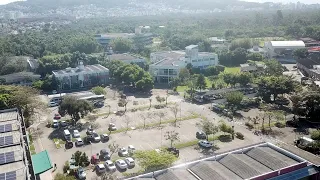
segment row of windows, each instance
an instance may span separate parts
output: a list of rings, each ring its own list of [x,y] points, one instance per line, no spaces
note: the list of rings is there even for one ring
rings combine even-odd
[[[192,62],[196,62],[207,61],[214,61],[215,59],[216,58],[211,58],[209,59],[208,58],[204,59],[192,60]]]

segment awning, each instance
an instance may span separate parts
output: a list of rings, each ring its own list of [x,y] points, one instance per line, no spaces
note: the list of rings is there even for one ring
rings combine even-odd
[[[48,153],[47,150],[46,150],[39,153],[32,155],[32,161],[34,173],[37,175],[42,173],[45,172],[53,167]]]

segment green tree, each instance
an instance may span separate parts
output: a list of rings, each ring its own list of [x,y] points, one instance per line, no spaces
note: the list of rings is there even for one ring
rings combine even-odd
[[[258,61],[263,61],[263,59],[264,59],[262,54],[258,53],[251,53],[247,54],[246,60],[247,58],[247,60]]]
[[[190,70],[186,68],[182,68],[181,70],[180,68],[179,75],[180,82],[184,83],[189,80],[189,79],[191,75],[190,74]]]
[[[110,151],[110,157],[115,153],[117,153],[119,149],[120,145],[119,147],[119,144],[116,144],[114,140],[113,142],[108,145],[108,147]]]
[[[198,125],[206,135],[207,136],[206,138],[208,141],[208,136],[211,135],[212,135],[216,134],[219,130],[218,126],[216,126],[213,122],[208,120],[209,119],[204,119],[199,122],[201,123],[197,123],[197,127]]]
[[[112,39],[111,45],[113,49],[113,51],[121,53],[129,52],[132,48],[133,46],[133,42],[127,39],[121,38],[117,38],[113,40]]]
[[[268,60],[264,61],[264,62],[266,66],[265,70],[265,74],[270,76],[274,75],[275,76],[279,76],[283,74],[284,70],[281,64],[282,63],[278,63],[280,62],[274,59],[271,60]]]
[[[59,107],[59,114],[63,115],[62,116],[66,114],[70,115],[75,124],[80,118],[82,118],[90,112],[94,111],[93,110],[93,105],[87,101],[85,100],[79,100],[75,97],[71,96],[67,96],[66,98],[65,96]]]
[[[320,107],[318,106],[320,102],[320,93],[316,91],[310,91],[312,92],[308,92],[295,95],[291,96],[291,100],[293,105],[293,113],[296,115],[300,116],[304,116],[311,121],[319,122],[320,116]]]
[[[271,97],[273,94],[273,101],[281,94],[288,94],[295,91],[295,90],[297,86],[297,82],[295,82],[292,78],[292,77],[282,75],[280,76],[266,76],[260,77],[257,83],[258,85],[258,94],[262,97],[264,101],[269,102],[271,101]]]
[[[154,82],[150,74],[149,73],[145,73],[144,77],[136,82],[136,88],[141,91],[146,92],[148,92],[153,89],[154,85]]]
[[[128,100],[121,98],[120,100],[119,98],[118,105],[120,107],[125,107],[125,111],[126,113],[127,109]]]
[[[161,169],[163,169],[169,167],[176,161],[177,157],[171,153],[164,151],[159,152],[159,153],[154,150],[150,150],[146,151],[136,151],[134,155],[138,162],[140,167],[141,167],[146,171],[155,171]]]
[[[238,81],[237,74],[231,73],[223,73],[222,76],[223,79],[226,84],[229,84],[234,87],[237,83]]]
[[[180,137],[179,139],[179,133],[174,131],[167,131],[165,135],[163,136],[167,139],[165,140],[169,140],[170,142],[170,147],[172,147],[172,146],[175,141],[179,141]]]
[[[233,131],[232,127],[227,125],[224,121],[220,121],[219,127],[220,131],[224,133],[228,133],[232,134],[233,132]]]
[[[54,180],[74,180],[74,177],[72,176],[65,176],[64,174],[58,173],[57,173],[54,178]]]
[[[313,140],[320,141],[320,130],[316,130],[311,132],[311,137]]]
[[[237,79],[239,84],[243,86],[245,86],[252,82],[252,78],[253,78],[251,73],[247,72],[243,72],[239,74],[238,73]]]
[[[202,74],[200,74],[197,79],[196,83],[196,87],[200,89],[200,91],[206,88],[207,86],[206,80],[204,75]]]
[[[95,86],[97,87],[93,87],[91,90],[94,94],[99,95],[106,95],[106,92],[104,88],[100,86]]]
[[[308,54],[308,49],[306,48],[300,48],[302,49],[297,49],[293,51],[293,55],[298,58],[306,58],[307,57],[309,53]]]
[[[240,104],[243,99],[244,96],[243,93],[242,93],[238,91],[232,91],[234,92],[227,93],[225,97],[226,97],[226,100],[229,106],[231,106],[234,111],[237,107],[239,107]]]
[[[163,104],[161,103],[165,101],[165,98],[164,97],[160,97],[158,94],[156,97],[156,100],[159,102],[157,103]]]

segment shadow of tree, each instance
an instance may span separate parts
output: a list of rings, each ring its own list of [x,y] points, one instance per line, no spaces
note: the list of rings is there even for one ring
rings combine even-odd
[[[222,142],[231,142],[232,140],[232,139],[231,135],[227,134],[229,135],[221,135],[217,138]]]

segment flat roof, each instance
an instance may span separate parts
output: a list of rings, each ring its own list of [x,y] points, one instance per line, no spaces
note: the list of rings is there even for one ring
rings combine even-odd
[[[126,38],[131,37],[136,35],[133,33],[107,33],[105,34],[100,34],[101,38]]]
[[[271,45],[275,47],[291,47],[289,46],[296,47],[305,47],[305,43],[302,41],[270,41]]]
[[[32,155],[32,160],[34,172],[36,175],[39,174],[40,174],[52,168],[52,163],[48,153],[47,150],[46,150],[39,153]]]
[[[299,169],[306,167],[308,162],[300,157],[276,146],[270,143],[263,143],[245,147],[229,152],[224,153],[207,158],[184,164],[163,170],[155,171],[154,173],[150,173],[129,179],[133,180],[147,178],[153,178],[157,180],[165,180],[169,179],[176,180],[184,179],[195,180],[234,180],[249,179],[255,177],[261,177],[269,173],[273,173],[272,175],[278,174],[279,170],[290,167],[295,166],[299,167]]]
[[[16,111],[4,111],[6,112],[2,111],[2,113],[0,110],[0,122],[2,122],[16,120],[18,116],[18,112]]]
[[[86,72],[90,73],[95,72],[109,72],[109,69],[99,64],[94,64],[96,65],[88,65],[84,66],[84,68],[82,71],[79,67],[73,68],[68,68],[61,70],[53,71],[52,70],[53,74],[58,75],[66,75],[72,73]]]
[[[117,60],[124,61],[129,60],[144,59],[127,53],[122,53],[124,54],[116,54],[108,55],[108,58],[111,60]]]
[[[184,57],[185,56],[185,52],[183,51],[163,51],[161,52],[156,52],[152,53],[152,55],[161,56],[163,58],[168,58],[177,59],[181,57]]]

